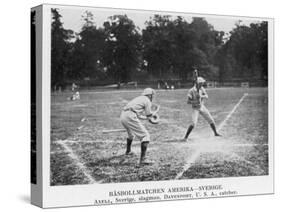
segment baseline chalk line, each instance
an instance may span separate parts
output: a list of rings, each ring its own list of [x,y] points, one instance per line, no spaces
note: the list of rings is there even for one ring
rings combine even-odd
[[[185,172],[191,167],[198,157],[200,155],[201,151],[200,149],[197,149],[190,159],[187,161],[183,168],[181,172],[180,172],[176,175],[175,180],[180,179]]]
[[[191,167],[200,155],[201,154],[203,149],[202,148],[198,148],[193,154],[190,159],[186,161],[186,163],[183,168],[182,171],[177,174],[175,178],[176,180],[181,178],[184,173]],[[233,108],[226,117],[220,124],[218,127],[218,130],[220,130],[224,127],[226,123],[236,110],[240,104],[241,104],[244,99],[248,94],[249,93],[244,93],[243,95]]]
[[[65,149],[65,151],[69,153],[69,157],[73,160],[75,161],[75,165],[80,169],[89,181],[90,184],[97,183],[97,181],[91,176],[90,172],[86,167],[80,160],[79,158],[66,143],[61,140],[58,140],[60,141],[56,141]]]
[[[241,104],[244,99],[248,94],[249,93],[244,93],[243,95],[238,102],[229,113],[225,119],[220,124],[218,127],[218,131],[222,129],[225,125],[228,120],[236,110],[240,104]]]

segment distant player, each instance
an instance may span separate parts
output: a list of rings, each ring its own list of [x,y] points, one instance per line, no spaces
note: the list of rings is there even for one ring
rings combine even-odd
[[[187,103],[192,105],[192,123],[187,130],[186,134],[184,138],[186,140],[187,140],[191,132],[196,125],[197,123],[199,114],[203,116],[203,117],[210,125],[213,131],[215,136],[222,136],[217,132],[214,120],[207,108],[205,107],[204,102],[207,98],[208,100],[208,95],[206,91],[203,86],[205,82],[205,80],[201,77],[197,77],[197,81],[193,87],[188,91],[188,96]]]
[[[124,107],[120,117],[122,124],[127,131],[128,134],[127,143],[126,155],[131,154],[131,146],[132,142],[135,137],[141,141],[141,149],[140,164],[150,164],[153,163],[146,158],[146,153],[148,145],[150,141],[150,135],[144,126],[139,119],[144,113],[148,120],[152,118],[154,114],[152,113],[151,108],[153,98],[155,95],[155,91],[150,88],[145,88],[141,95],[137,97],[132,100]]]
[[[76,101],[74,100],[79,100],[80,98],[80,94],[78,90],[78,85],[77,85],[73,82],[71,86],[71,89],[72,93],[71,97],[66,98],[69,100]]]
[[[170,88],[167,82],[165,82],[164,86],[167,91],[169,88]]]
[[[78,87],[73,81],[71,88],[72,92],[74,93]]]

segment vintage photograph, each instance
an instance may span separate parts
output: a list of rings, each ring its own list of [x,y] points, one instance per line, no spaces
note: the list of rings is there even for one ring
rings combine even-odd
[[[269,132],[268,123],[268,21],[256,18],[189,14],[161,12],[77,7],[54,7],[51,10],[51,93],[50,186],[154,181],[240,177],[269,175],[268,137]]]

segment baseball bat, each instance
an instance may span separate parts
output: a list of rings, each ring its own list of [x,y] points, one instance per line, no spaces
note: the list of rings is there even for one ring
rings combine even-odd
[[[197,90],[199,93],[198,85],[197,87],[198,74],[198,70],[196,69],[195,68],[193,74],[194,82],[195,86],[196,84]]]

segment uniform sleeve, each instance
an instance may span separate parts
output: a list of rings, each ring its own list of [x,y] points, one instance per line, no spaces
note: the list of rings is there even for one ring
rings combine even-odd
[[[145,101],[145,112],[146,116],[148,116],[152,114],[151,109],[151,105],[152,105],[150,100],[147,99],[146,103]]]

